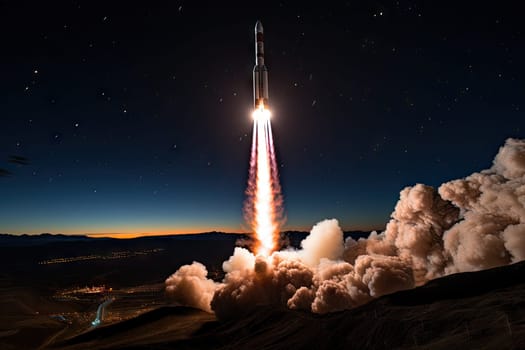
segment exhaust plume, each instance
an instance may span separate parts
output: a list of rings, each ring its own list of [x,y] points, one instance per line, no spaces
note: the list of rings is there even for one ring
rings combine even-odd
[[[244,207],[245,218],[252,230],[255,241],[254,252],[258,254],[267,256],[277,248],[279,240],[279,229],[283,221],[282,198],[275,155],[270,119],[271,112],[262,105],[253,111],[254,124],[248,184],[246,192],[247,197]]]

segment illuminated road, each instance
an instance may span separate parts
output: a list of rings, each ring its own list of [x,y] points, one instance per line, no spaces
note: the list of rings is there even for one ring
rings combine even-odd
[[[109,298],[99,305],[96,316],[95,320],[93,320],[91,324],[92,324],[93,327],[98,327],[96,326],[100,325],[103,320],[105,312],[105,307],[112,303],[114,300],[114,298]]]

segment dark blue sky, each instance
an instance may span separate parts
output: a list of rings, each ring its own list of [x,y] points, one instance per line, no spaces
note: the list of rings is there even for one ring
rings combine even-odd
[[[242,231],[242,211],[251,139],[252,71],[254,63],[253,26],[261,18],[265,28],[265,43],[274,134],[288,221],[286,228],[308,228],[321,219],[337,217],[345,229],[383,228],[403,187],[419,182],[434,185],[489,167],[494,155],[507,137],[525,137],[524,75],[525,47],[521,10],[511,4],[482,4],[472,1],[351,1],[344,3],[267,2],[258,7],[252,2],[153,1],[140,3],[81,1],[55,2],[1,1],[0,8],[2,39],[0,94],[0,167],[4,176],[0,177],[0,233],[177,232],[215,230]],[[30,164],[21,165],[12,156],[25,156]]]

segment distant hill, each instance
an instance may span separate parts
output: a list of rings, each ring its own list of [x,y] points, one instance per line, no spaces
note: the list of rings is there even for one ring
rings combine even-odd
[[[67,242],[84,241],[88,241],[92,239],[84,235],[73,235],[55,234],[45,233],[34,235],[30,235],[26,234],[18,235],[7,234],[3,233],[5,234],[0,234],[0,246],[28,246],[46,244],[53,242]]]
[[[0,246],[29,246],[63,242],[76,242],[122,240],[122,239],[105,237],[90,237],[86,235],[76,235],[54,234],[46,233],[30,235],[28,234],[16,235],[2,233],[4,234],[0,234]],[[196,240],[200,241],[217,240],[233,240],[247,236],[239,234],[216,232],[205,232],[207,233],[193,234],[178,234],[170,235],[148,236],[137,237],[135,238],[123,239],[127,241],[143,241],[166,240]]]
[[[118,348],[149,349],[294,349],[395,349],[525,349],[525,261],[513,265],[477,272],[457,274],[434,280],[424,286],[382,297],[356,309],[323,315],[318,315],[272,306],[261,306],[241,317],[227,321],[208,320],[202,311],[181,307],[164,307],[139,316],[134,319],[89,331],[54,346],[61,349]],[[201,322],[201,327],[195,327],[195,322]]]
[[[45,233],[32,235],[28,234],[17,235],[2,233],[0,236],[0,246],[8,247],[9,246],[31,246],[62,242],[82,242],[98,240],[118,240],[117,238],[99,237],[90,237],[86,235],[75,235],[55,234]],[[125,240],[130,241],[180,240],[203,241],[214,241],[218,240],[225,241],[250,239],[249,235],[243,234],[219,232],[214,231],[194,234],[180,234],[138,237]],[[292,231],[281,232],[281,236],[286,238],[290,245],[297,248],[300,246],[300,243],[310,232]],[[350,237],[356,239],[368,237],[370,232],[364,231],[348,231],[344,233],[345,238]]]

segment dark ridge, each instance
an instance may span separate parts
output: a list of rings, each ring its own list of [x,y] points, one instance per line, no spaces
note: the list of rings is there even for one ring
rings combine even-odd
[[[246,238],[246,235],[233,233],[209,232],[196,234],[179,234],[169,235],[147,236],[125,239],[112,238],[106,237],[90,237],[86,235],[75,235],[55,234],[45,233],[32,235],[26,234],[17,235],[2,233],[0,235],[0,246],[27,246],[63,242],[86,242],[105,241],[136,242],[159,241],[168,241],[172,240],[183,241],[234,241],[240,238]]]
[[[73,338],[65,340],[63,343],[57,344],[59,346],[70,345],[97,340],[103,340],[108,337],[113,336],[119,333],[132,330],[169,316],[183,316],[201,314],[206,314],[205,312],[194,308],[181,306],[175,306],[171,307],[167,306],[165,307],[161,307],[148,312],[146,312],[134,318],[123,321],[118,323],[91,329]]]
[[[210,233],[205,235],[167,236],[147,237],[131,239],[93,238],[49,235],[37,236],[0,236],[0,264],[3,268],[2,272],[18,285],[27,287],[38,285],[50,290],[81,285],[109,285],[113,287],[121,287],[162,282],[182,265],[198,261],[207,266],[210,278],[220,280],[223,276],[221,265],[231,254],[239,235],[231,234]],[[66,263],[52,263],[56,259],[71,259],[93,255],[94,259],[73,261]],[[117,252],[127,252],[131,258],[105,259],[112,256]]]
[[[14,245],[35,244],[64,241],[66,242],[103,240],[138,241],[167,240],[194,240],[198,241],[207,240],[227,240],[246,239],[250,237],[248,234],[238,233],[228,233],[215,231],[192,234],[178,234],[168,235],[146,236],[122,239],[116,238],[81,235],[73,235],[44,233],[38,234],[16,234],[0,233],[0,245]],[[289,238],[294,245],[304,239],[310,232],[292,231],[285,231],[280,234]],[[343,233],[345,239],[349,237],[356,239],[369,237],[370,231],[348,231]]]
[[[39,245],[58,242],[76,242],[89,241],[94,239],[84,235],[73,235],[55,234],[45,233],[34,235],[25,234],[17,235],[8,234],[2,233],[0,236],[0,246],[26,246]]]
[[[200,312],[190,308],[161,308],[142,315],[132,320],[90,331],[67,341],[64,345],[76,345],[80,348],[107,348],[146,349],[307,349],[337,349],[344,348],[367,349],[444,349],[457,348],[480,349],[525,349],[525,261],[513,265],[477,272],[456,274],[435,280],[424,286],[385,296],[354,309],[322,315],[288,309],[270,305],[253,307],[242,316],[227,320],[203,322],[198,330],[186,337],[174,338],[168,329],[147,339],[149,343],[120,343],[115,347],[103,342],[109,335],[117,337],[118,333],[136,329],[171,315],[192,315]]]
[[[146,236],[134,238],[132,239],[137,240],[143,240],[143,241],[159,239],[174,240],[193,240],[197,241],[208,240],[234,240],[247,237],[245,234],[231,233],[218,232],[212,231],[214,232],[208,232],[193,234],[180,234],[172,235],[150,236]]]
[[[497,289],[505,288],[519,284],[525,284],[525,260],[511,265],[498,267],[486,270],[475,272],[467,272],[449,275],[444,277],[432,280],[426,284],[417,288],[403,291],[387,296],[393,304],[402,305],[409,305],[428,304],[439,300],[468,298],[481,295]]]
[[[351,237],[356,240],[360,238],[368,238],[371,232],[375,231],[376,232],[381,232],[381,230],[373,230],[369,231],[346,231],[343,233],[345,239],[349,237]]]

